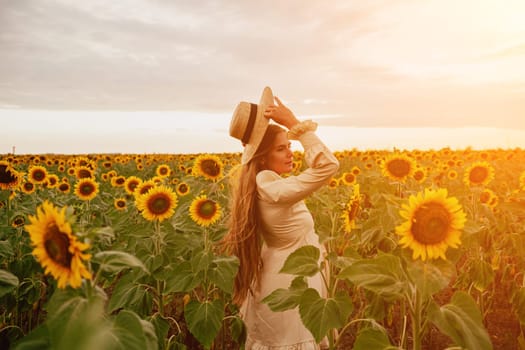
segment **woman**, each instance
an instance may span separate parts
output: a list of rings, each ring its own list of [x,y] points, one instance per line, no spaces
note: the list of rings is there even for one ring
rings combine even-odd
[[[281,312],[273,312],[261,300],[278,288],[288,288],[294,276],[279,273],[288,255],[303,245],[313,245],[324,251],[315,232],[313,219],[305,204],[303,199],[326,183],[338,170],[339,162],[314,133],[317,125],[311,121],[299,122],[293,113],[276,96],[274,105],[272,91],[266,87],[258,105],[245,102],[239,103],[233,115],[230,127],[230,135],[242,141],[244,146],[240,169],[232,189],[231,216],[228,233],[224,240],[230,252],[239,258],[240,264],[234,287],[234,302],[241,306],[241,314],[247,328],[246,349],[298,349],[302,350],[319,348],[312,335],[303,325],[297,308]],[[296,176],[282,176],[291,172],[293,168],[293,156],[289,139],[299,140],[304,148],[306,164],[310,167]],[[318,290],[321,295],[326,295],[321,276],[317,275],[308,280],[309,286]],[[288,132],[277,123],[287,128]]]

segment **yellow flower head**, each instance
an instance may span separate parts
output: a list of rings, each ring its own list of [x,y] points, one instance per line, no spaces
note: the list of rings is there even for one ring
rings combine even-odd
[[[484,161],[478,161],[473,163],[469,166],[465,172],[463,180],[467,186],[477,186],[486,185],[494,179],[494,168],[488,162]]]
[[[122,211],[126,209],[127,208],[127,204],[125,198],[117,198],[115,199],[114,200],[114,206],[116,210]]]
[[[355,226],[356,220],[360,210],[360,201],[361,197],[360,195],[359,184],[355,184],[353,188],[354,192],[351,198],[347,204],[341,216],[344,221],[344,228],[346,233],[350,233]]]
[[[171,217],[174,213],[174,209],[176,208],[178,201],[176,193],[170,188],[161,184],[160,186],[153,187],[147,192],[145,194],[136,196],[136,205],[146,220],[152,221],[157,220],[162,221]]]
[[[185,182],[179,182],[176,187],[176,191],[179,196],[183,196],[187,195],[190,191],[190,186]]]
[[[5,161],[0,161],[0,190],[9,190],[18,188],[21,182],[22,177],[20,173],[15,170],[10,164],[9,162]]]
[[[135,176],[131,175],[133,176],[129,176],[125,181],[124,186],[125,191],[129,194],[134,194],[135,190],[142,184],[142,179],[138,178],[140,177]]]
[[[78,288],[81,284],[82,278],[91,279],[91,274],[82,262],[90,259],[91,255],[84,252],[90,245],[79,242],[72,232],[70,223],[66,220],[65,207],[60,210],[46,200],[37,210],[36,216],[31,215],[28,217],[31,224],[24,226],[30,235],[31,243],[34,248],[33,254],[37,260],[45,270],[45,273],[51,275],[57,280],[59,288],[65,288],[68,284],[74,288]]]
[[[406,221],[396,227],[396,234],[401,236],[399,243],[404,248],[411,248],[413,251],[413,259],[421,258],[422,260],[439,258],[446,259],[445,254],[448,247],[457,248],[461,242],[460,236],[466,220],[466,215],[458,201],[455,197],[446,198],[448,194],[446,189],[433,190],[427,189],[426,190],[410,197],[407,204],[403,204],[400,214]]]
[[[47,177],[47,170],[44,166],[34,165],[29,167],[28,173],[28,177],[29,181],[35,184],[42,184],[46,181]]]
[[[208,199],[206,195],[202,195],[195,198],[192,202],[189,209],[191,218],[195,222],[199,225],[205,227],[211,225],[219,219],[221,215],[221,209],[220,205],[216,202],[210,199]]]
[[[76,182],[74,191],[78,198],[82,200],[90,200],[96,197],[99,191],[99,186],[97,182],[91,178],[83,178]]]
[[[157,176],[163,177],[167,177],[170,176],[171,172],[171,168],[166,164],[162,164],[158,166],[157,165],[156,172]]]
[[[394,153],[386,157],[386,158],[381,164],[383,175],[392,179],[392,180],[404,182],[407,178],[412,176],[415,170],[416,166],[416,162],[410,157],[405,154],[401,153]]]
[[[221,160],[218,156],[207,154],[203,154],[198,156],[195,160],[192,170],[194,176],[202,176],[209,180],[216,181],[223,177],[223,170],[224,166]]]

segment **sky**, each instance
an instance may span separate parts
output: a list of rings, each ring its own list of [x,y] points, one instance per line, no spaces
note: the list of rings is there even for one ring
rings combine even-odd
[[[257,102],[264,86],[269,86],[301,119],[314,119],[320,123],[319,133],[336,148],[426,147],[453,146],[504,147],[525,146],[525,0],[374,0],[369,1],[327,0],[244,1],[107,0],[0,0],[0,154],[10,152],[15,145],[17,153],[164,152],[198,152],[239,150],[239,143],[228,136],[229,119],[239,101]]]

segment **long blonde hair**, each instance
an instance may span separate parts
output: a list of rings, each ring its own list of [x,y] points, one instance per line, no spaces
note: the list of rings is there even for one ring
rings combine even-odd
[[[242,304],[251,288],[253,283],[259,280],[262,265],[261,254],[262,238],[259,231],[260,217],[257,202],[257,193],[256,176],[258,172],[264,169],[262,161],[270,151],[277,134],[286,131],[277,125],[270,124],[254,156],[248,163],[243,165],[233,177],[231,183],[231,192],[229,230],[223,240],[225,251],[238,257],[240,264],[234,283],[233,302],[238,305]]]

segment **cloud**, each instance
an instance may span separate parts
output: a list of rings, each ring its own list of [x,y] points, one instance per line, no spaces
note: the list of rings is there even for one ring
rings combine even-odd
[[[331,2],[277,1],[264,2],[212,1],[186,2],[182,1],[140,0],[116,1],[93,0],[85,2],[64,0],[40,2],[21,0],[4,5],[0,18],[0,92],[3,104],[35,109],[189,110],[227,114],[239,100],[257,101],[262,87],[268,84],[301,115],[335,114],[343,116],[336,122],[387,126],[436,123],[494,125],[517,125],[516,116],[523,115],[523,103],[517,99],[525,80],[522,43],[516,33],[525,28],[513,13],[512,7],[494,10],[490,0],[475,6],[470,2],[404,0],[400,1],[348,2],[344,0]],[[506,18],[510,18],[511,26],[506,27]],[[508,114],[499,116],[504,109]]]

